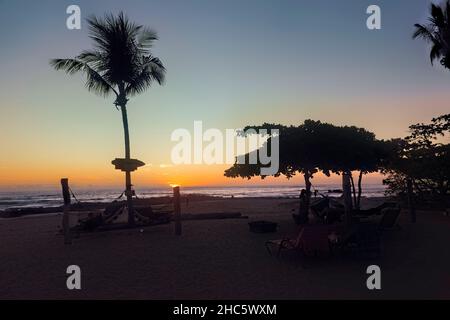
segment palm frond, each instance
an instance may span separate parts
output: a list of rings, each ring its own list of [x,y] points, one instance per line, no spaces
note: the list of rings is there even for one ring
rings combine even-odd
[[[166,70],[163,64],[158,57],[147,57],[148,60],[145,67],[149,68],[153,78],[161,85],[164,83]]]
[[[446,24],[445,17],[445,16],[442,8],[439,6],[432,3],[431,4],[430,10],[431,16],[429,19],[430,21],[438,27],[441,28],[445,27],[445,22]]]
[[[145,51],[145,54],[153,45],[154,41],[158,40],[157,32],[153,30],[148,28],[143,28],[140,32],[137,37],[137,44],[138,48]]]
[[[77,56],[77,59],[85,63],[97,63],[103,60],[103,56],[102,55],[99,51],[87,50],[86,50]]]
[[[89,36],[94,42],[97,47],[104,50],[108,50],[108,40],[110,36],[110,32],[104,22],[100,20],[95,16],[91,16],[86,19],[87,22],[89,27]]]
[[[428,19],[429,23],[425,25],[419,24],[415,24],[415,31],[413,34],[413,39],[420,38],[431,44],[430,51],[430,60],[432,65],[435,60],[440,60],[441,65],[446,68],[450,68],[450,0],[447,0],[444,5],[440,6],[435,4],[430,4],[430,16]]]
[[[83,67],[83,63],[82,62],[75,59],[51,59],[49,64],[57,70],[62,70],[71,75],[76,73],[80,71]]]
[[[85,73],[86,77],[86,81],[85,85],[87,89],[101,95],[106,96],[112,91],[117,95],[117,91],[97,72],[88,65],[88,64],[76,59],[52,59],[49,64],[57,70],[63,70],[67,73],[71,75],[81,71]]]
[[[445,17],[447,21],[450,21],[450,0],[447,0],[445,6]]]
[[[125,90],[126,94],[129,95],[135,95],[143,92],[148,88],[150,87],[154,79],[148,69],[145,69],[140,73],[131,81],[128,84]]]
[[[438,60],[442,55],[441,51],[441,47],[438,43],[434,43],[430,51],[430,61],[433,66],[433,64],[434,60]]]
[[[98,73],[92,69],[86,64],[85,63],[84,69],[87,78],[86,81],[85,85],[88,90],[104,96],[108,96],[111,91],[115,92],[117,97],[118,94],[112,86]]]
[[[151,86],[153,81],[157,81],[161,85],[164,83],[166,70],[160,59],[156,57],[149,56],[144,58],[144,62],[141,70],[132,81],[129,82],[126,88],[126,93],[132,95],[136,94],[141,93]]]
[[[436,40],[433,34],[433,30],[428,27],[424,26],[420,24],[416,24],[414,25],[416,29],[412,37],[414,39],[418,38],[422,38],[425,40],[433,43],[437,41]]]

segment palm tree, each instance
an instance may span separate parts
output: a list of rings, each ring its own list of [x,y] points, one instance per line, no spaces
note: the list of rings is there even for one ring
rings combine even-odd
[[[430,16],[426,25],[416,24],[414,25],[416,29],[413,35],[413,39],[419,38],[423,39],[431,44],[430,55],[431,64],[433,64],[434,60],[439,60],[442,66],[450,70],[450,0],[447,0],[443,6],[439,6],[431,3],[430,12]]]
[[[94,43],[94,49],[85,51],[72,59],[54,59],[49,62],[57,70],[62,70],[71,75],[82,71],[86,77],[85,85],[87,89],[105,97],[111,94],[115,96],[114,106],[121,111],[124,131],[125,145],[125,159],[130,161],[130,147],[127,110],[128,97],[144,92],[155,81],[160,85],[164,82],[165,68],[160,60],[152,55],[151,50],[153,43],[158,39],[155,31],[133,23],[121,12],[117,17],[109,13],[102,19],[94,16],[87,19],[90,37]],[[128,213],[128,221],[129,225],[134,225],[134,215],[132,197],[131,172],[126,170],[126,190]]]

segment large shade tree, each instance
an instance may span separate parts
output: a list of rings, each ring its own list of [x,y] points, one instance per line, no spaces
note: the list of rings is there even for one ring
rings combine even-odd
[[[279,139],[279,170],[275,176],[285,175],[288,179],[298,174],[303,174],[307,195],[311,195],[312,180],[315,174],[320,171],[329,176],[331,172],[349,175],[353,186],[353,205],[358,208],[362,191],[362,176],[367,173],[378,171],[387,152],[385,142],[377,140],[374,134],[364,129],[351,126],[337,126],[319,121],[307,120],[302,124],[298,126],[288,126],[269,124],[264,124],[260,126],[247,126],[244,130],[253,129],[257,131],[261,129],[279,129],[279,136],[269,136],[269,139]],[[226,177],[234,177],[250,178],[256,176],[265,177],[260,175],[261,164],[251,164],[245,163],[236,163],[224,172]],[[359,171],[357,193],[351,171]],[[270,140],[261,148],[267,148],[271,145]],[[249,153],[244,158],[249,159]]]
[[[323,159],[321,146],[326,139],[325,137],[327,124],[323,124],[319,121],[306,120],[301,126],[286,126],[278,124],[270,124],[266,123],[260,126],[248,126],[244,128],[244,132],[259,132],[259,130],[267,130],[268,133],[272,129],[278,129],[279,135],[275,136],[269,135],[268,141],[261,148],[268,148],[270,154],[271,139],[278,139],[279,151],[279,169],[275,176],[283,175],[289,179],[298,174],[303,175],[307,197],[307,205],[309,205],[309,199],[311,194],[312,182],[313,177],[320,169],[325,167],[323,164]],[[259,176],[264,179],[265,175],[261,175],[261,164],[249,164],[249,154],[247,154],[245,163],[236,163],[231,167],[225,171],[225,176],[233,178],[240,177],[249,179],[255,176]],[[323,171],[326,175],[330,174],[329,170],[325,169]],[[318,132],[323,132],[323,134],[318,134]]]
[[[57,70],[62,70],[69,74],[82,73],[86,76],[85,86],[90,91],[103,96],[114,95],[114,104],[121,112],[124,130],[125,146],[125,159],[130,160],[131,156],[127,112],[127,104],[129,97],[143,92],[151,86],[155,81],[159,84],[164,83],[165,68],[159,58],[153,56],[151,50],[154,43],[158,38],[156,32],[146,27],[133,23],[122,12],[117,15],[108,14],[103,18],[91,17],[87,19],[89,35],[93,42],[93,48],[82,52],[74,58],[64,59],[54,59],[49,63]],[[128,224],[134,224],[134,215],[132,199],[131,171],[126,171],[126,191],[128,211]]]

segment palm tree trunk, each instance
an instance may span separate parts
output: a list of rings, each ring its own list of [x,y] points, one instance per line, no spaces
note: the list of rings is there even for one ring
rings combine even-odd
[[[134,211],[132,199],[132,193],[131,172],[126,170],[126,182],[125,180],[127,202],[128,214],[128,222],[129,226],[133,226],[135,223],[134,215]],[[128,120],[127,115],[126,104],[122,104],[124,105],[120,105],[122,116],[124,130],[125,146],[125,158],[130,160],[130,142],[129,135]]]

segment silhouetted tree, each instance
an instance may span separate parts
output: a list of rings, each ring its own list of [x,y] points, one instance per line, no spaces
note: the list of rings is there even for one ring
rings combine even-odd
[[[155,81],[162,85],[165,75],[165,68],[160,60],[152,55],[151,50],[154,41],[158,39],[155,31],[129,21],[127,17],[122,12],[115,16],[110,14],[101,19],[94,16],[87,19],[90,37],[94,43],[94,49],[85,51],[72,59],[54,59],[49,63],[57,70],[63,70],[70,75],[80,72],[84,73],[86,77],[86,88],[105,97],[112,93],[115,97],[114,105],[121,110],[124,131],[125,145],[125,158],[130,160],[130,144],[127,113],[127,107],[128,97],[144,92]],[[130,172],[126,172],[126,190],[128,210],[128,224],[134,224],[131,176]]]
[[[448,0],[441,6],[431,4],[430,9],[430,16],[427,24],[416,24],[414,25],[416,29],[413,35],[413,39],[422,38],[431,44],[430,53],[430,58],[432,65],[435,60],[439,60],[442,66],[450,70],[450,0]]]
[[[269,148],[270,154],[270,139],[278,139],[279,147],[279,169],[275,176],[285,175],[289,180],[298,173],[303,174],[307,196],[307,206],[309,206],[309,201],[311,194],[311,189],[312,185],[311,180],[318,171],[321,164],[320,148],[316,139],[320,137],[316,132],[321,123],[310,120],[306,120],[304,124],[297,127],[266,123],[260,126],[249,126],[243,129],[246,132],[250,129],[257,131],[275,129],[279,130],[279,136],[269,136],[268,140],[262,148]],[[250,153],[245,155],[246,160],[244,164],[238,164],[237,162],[230,168],[225,171],[225,176],[234,178],[239,177],[251,179],[251,177],[260,176],[264,179],[260,174],[261,164],[249,164]],[[325,174],[329,175],[329,172],[325,170]],[[252,152],[259,152],[257,150]]]
[[[450,113],[433,119],[429,124],[421,123],[409,126],[410,135],[402,140],[398,140],[395,155],[389,162],[384,171],[389,176],[383,181],[388,187],[388,192],[392,194],[406,194],[407,180],[412,182],[414,193],[421,198],[428,196],[432,196],[445,197],[450,191],[450,144],[445,144],[439,141],[439,137],[443,137],[450,132]]]
[[[445,134],[450,133],[450,114],[446,114],[432,119],[430,124],[425,124],[421,123],[409,126],[410,132],[410,136],[406,138],[412,143],[422,145],[429,145],[439,138],[445,136]]]
[[[346,173],[350,174],[357,169],[360,173],[358,179],[358,195],[353,181],[353,195],[355,207],[359,207],[362,190],[362,178],[365,173],[378,171],[387,150],[383,141],[376,140],[375,135],[362,128],[343,126],[336,126],[318,121],[307,120],[299,126],[288,126],[269,124],[264,124],[260,126],[249,126],[243,130],[278,129],[280,134],[276,138],[272,136],[268,139],[279,139],[279,172],[274,176],[285,175],[288,179],[299,173],[303,175],[308,198],[311,196],[311,181],[316,173],[320,171],[329,176],[331,172],[339,174]],[[247,160],[245,164],[236,163],[224,172],[226,177],[238,177],[249,178],[260,175],[261,164],[250,165]],[[262,148],[266,148],[271,145],[269,140]],[[248,160],[250,155],[248,154],[244,157]]]
[[[450,144],[435,143],[438,137],[450,131],[450,113],[433,119],[430,124],[418,124],[410,126],[411,135],[405,139],[403,146],[398,152],[396,158],[388,169],[389,176],[384,182],[388,187],[388,191],[392,193],[404,193],[406,181],[413,185],[414,191],[422,196],[427,193],[438,194],[442,197],[447,194],[450,189]],[[430,16],[426,25],[416,24],[413,38],[421,38],[431,44],[430,53],[431,64],[437,59],[446,69],[450,69],[450,0],[446,0],[441,6],[430,4]]]

